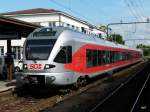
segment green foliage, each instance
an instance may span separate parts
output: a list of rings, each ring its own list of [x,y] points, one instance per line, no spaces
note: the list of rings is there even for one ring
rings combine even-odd
[[[104,32],[108,31],[107,30],[107,26],[103,25],[99,25],[101,26],[98,26],[98,29]]]
[[[111,36],[107,37],[107,40],[115,42],[121,44],[125,44],[124,40],[123,42],[123,37],[119,34],[112,34]],[[103,25],[100,25],[99,27],[98,25],[98,29],[102,31],[107,32],[107,26]]]
[[[115,42],[119,44],[125,44],[124,40],[123,42],[123,37],[119,34],[113,34],[107,38],[109,40]]]
[[[143,55],[146,56],[150,56],[150,46],[141,44],[137,45],[137,49],[138,48],[143,50]]]

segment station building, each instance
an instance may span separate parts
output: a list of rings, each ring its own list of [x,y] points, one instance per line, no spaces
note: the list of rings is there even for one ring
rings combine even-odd
[[[91,34],[99,36],[102,38],[105,38],[106,34],[103,32],[97,29],[96,26],[92,25],[89,23],[80,19],[58,10],[51,9],[35,8],[37,9],[21,10],[12,12],[2,13],[2,15],[8,17],[16,19],[27,22],[37,25],[44,26],[61,26],[68,27],[75,30],[89,34]],[[17,61],[21,59],[22,58],[22,54],[23,46],[25,39],[23,36],[20,40],[12,40],[11,44],[12,48],[12,52],[14,53],[14,60]],[[5,54],[7,51],[7,47],[6,40],[0,40],[0,55],[5,55]]]

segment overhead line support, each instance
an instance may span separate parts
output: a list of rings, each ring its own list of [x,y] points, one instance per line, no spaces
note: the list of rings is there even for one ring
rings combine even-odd
[[[137,24],[150,23],[149,19],[147,19],[147,22],[126,22],[114,23],[109,23],[107,26],[107,33],[106,31],[107,35],[108,38],[109,34],[109,28],[110,30],[109,26],[114,25],[119,25],[126,24],[124,25],[129,24]]]

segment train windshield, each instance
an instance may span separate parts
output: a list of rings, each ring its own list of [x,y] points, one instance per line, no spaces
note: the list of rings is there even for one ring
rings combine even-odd
[[[27,40],[26,46],[26,50],[25,52],[27,61],[28,60],[47,60],[49,56],[56,41],[56,39],[38,39],[36,40]]]
[[[51,28],[46,28],[42,29],[40,31],[36,32],[33,33],[33,37],[37,37],[46,36],[55,36],[56,35],[56,31],[52,31],[54,30]]]

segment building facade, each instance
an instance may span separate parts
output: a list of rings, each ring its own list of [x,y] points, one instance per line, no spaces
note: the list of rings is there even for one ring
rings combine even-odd
[[[48,26],[54,27],[52,26],[61,26],[68,27],[75,30],[89,34],[93,34],[102,37],[100,38],[105,38],[106,34],[103,32],[99,30],[94,26],[85,21],[81,20],[78,18],[72,16],[66,13],[52,9],[49,9],[37,8],[35,9],[23,10],[12,12],[4,13],[1,15],[16,19],[21,20],[23,21],[32,23],[38,25],[45,26],[49,27]],[[22,58],[22,54],[23,44],[25,40],[25,38],[23,37],[19,40],[12,40],[12,51],[14,54],[14,59],[16,60],[20,60]],[[7,45],[5,40],[1,40],[0,43],[0,55],[5,55],[5,54],[7,51]]]

